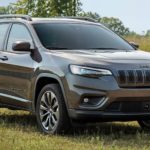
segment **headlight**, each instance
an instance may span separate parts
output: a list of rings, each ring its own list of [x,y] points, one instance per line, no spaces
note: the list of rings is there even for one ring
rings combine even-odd
[[[108,70],[104,69],[100,69],[88,67],[74,65],[70,65],[70,69],[73,74],[84,76],[88,77],[97,78],[103,76],[109,76],[113,74]]]

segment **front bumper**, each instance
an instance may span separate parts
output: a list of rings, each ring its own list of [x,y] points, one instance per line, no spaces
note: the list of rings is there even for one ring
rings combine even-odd
[[[72,118],[74,120],[80,120],[88,122],[92,122],[95,121],[93,122],[109,121],[125,121],[142,120],[150,120],[150,112],[146,113],[131,113],[115,112],[112,113],[112,112],[95,111],[86,111],[80,110],[70,109],[68,110],[69,112],[70,118]]]
[[[117,83],[116,79],[112,76],[105,76],[99,79],[85,78],[86,77],[77,76],[70,74],[68,74],[66,78],[68,87],[65,90],[66,95],[67,99],[68,108],[69,116],[74,119],[78,119],[99,120],[133,120],[144,119],[150,118],[150,88],[120,88]],[[89,109],[88,107],[82,108],[80,107],[83,100],[83,98],[88,97],[88,96],[92,97],[97,96],[102,96],[106,97],[106,101],[101,105],[98,107],[94,107]],[[108,110],[108,109],[113,103],[118,103],[116,108]],[[130,104],[130,102],[134,102]]]

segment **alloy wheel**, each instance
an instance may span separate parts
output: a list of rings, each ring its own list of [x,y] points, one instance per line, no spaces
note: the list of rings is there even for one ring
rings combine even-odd
[[[42,123],[44,129],[48,131],[50,131],[54,129],[57,125],[59,120],[59,106],[57,98],[54,92],[50,91],[47,91],[42,95],[40,105],[40,119]]]

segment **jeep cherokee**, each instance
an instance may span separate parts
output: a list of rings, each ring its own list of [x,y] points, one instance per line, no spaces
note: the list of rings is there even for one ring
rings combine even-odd
[[[150,53],[138,50],[138,46],[133,43],[129,43],[101,24],[91,19],[67,17],[61,18],[34,18],[24,15],[1,15],[0,19],[0,105],[3,108],[26,110],[35,113],[40,130],[45,133],[54,134],[69,130],[72,121],[96,122],[99,121],[128,121],[137,120],[142,127],[150,128]]]

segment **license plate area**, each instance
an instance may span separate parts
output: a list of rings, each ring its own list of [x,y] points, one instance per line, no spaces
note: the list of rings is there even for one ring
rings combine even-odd
[[[140,112],[144,112],[142,113],[146,112],[150,112],[150,102],[121,102],[120,109],[121,112],[129,113],[132,112],[138,112],[136,113]]]

